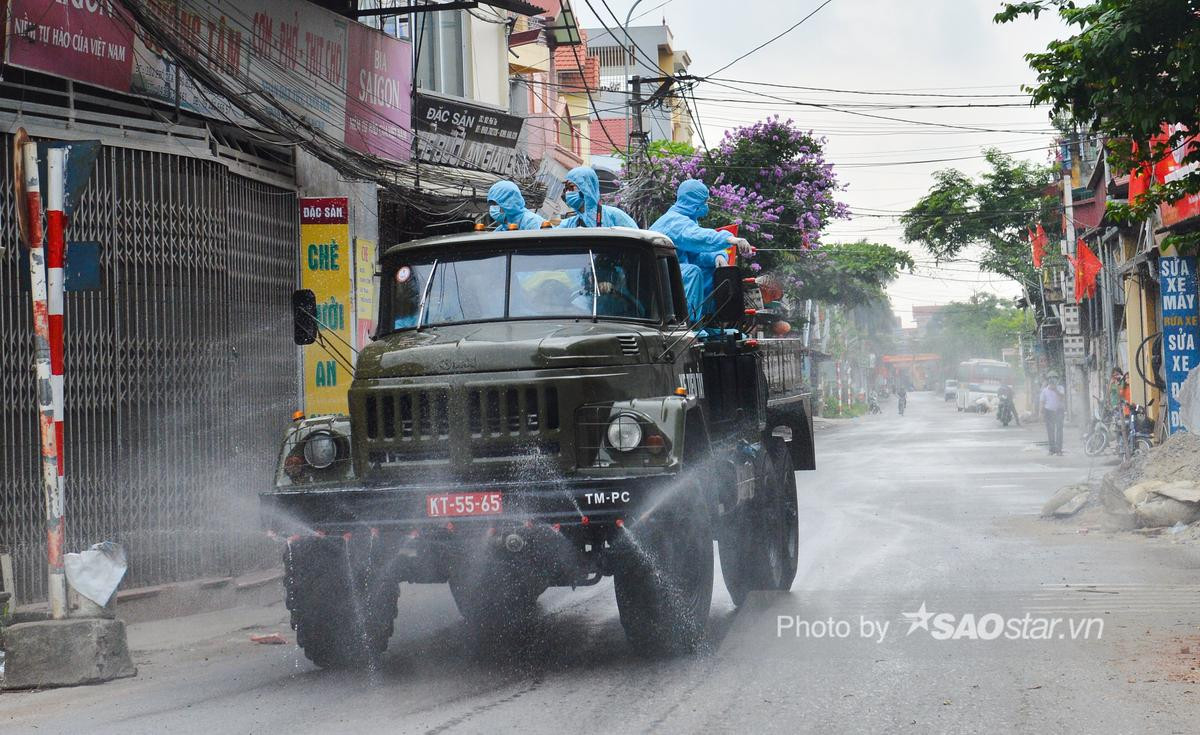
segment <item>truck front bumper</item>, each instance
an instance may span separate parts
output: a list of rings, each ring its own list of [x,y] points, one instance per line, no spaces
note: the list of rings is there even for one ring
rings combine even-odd
[[[542,526],[617,526],[636,521],[657,507],[662,497],[675,487],[675,474],[587,479],[548,479],[543,482],[520,482],[465,484],[385,486],[315,485],[260,494],[260,510],[263,527],[277,535],[354,532],[368,528],[381,532],[416,531],[448,527],[485,528],[537,525]],[[454,516],[429,516],[429,497],[450,493],[499,493],[503,499],[501,512]]]

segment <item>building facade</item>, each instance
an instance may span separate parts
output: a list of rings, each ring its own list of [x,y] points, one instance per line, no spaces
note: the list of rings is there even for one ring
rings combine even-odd
[[[485,213],[487,188],[500,177],[513,178],[541,205],[538,168],[557,147],[529,145],[523,109],[513,110],[513,75],[548,75],[549,64],[509,53],[509,27],[521,22],[544,48],[545,10],[516,0],[461,9],[390,14],[388,9],[427,2],[376,0],[276,3],[265,0],[218,6],[198,0],[134,3],[141,13],[134,20],[104,4],[11,0],[0,5],[6,36],[0,73],[0,118],[3,122],[0,225],[0,545],[14,556],[17,598],[25,603],[44,596],[44,509],[40,479],[30,303],[12,173],[13,134],[20,128],[39,140],[100,141],[100,155],[67,230],[69,272],[72,248],[99,252],[99,287],[65,294],[65,476],[67,551],[110,539],[126,545],[130,560],[127,586],[231,575],[278,561],[259,529],[256,492],[269,485],[283,431],[314,381],[312,360],[291,343],[290,297],[309,265],[300,212],[307,196],[345,201],[345,228],[329,246],[340,249],[336,267],[348,271],[330,306],[354,325],[338,358],[353,368],[353,348],[370,338],[375,261],[384,246],[420,235],[427,225]],[[339,371],[336,384],[321,386],[345,393],[351,371]],[[78,36],[89,43],[59,43]]]

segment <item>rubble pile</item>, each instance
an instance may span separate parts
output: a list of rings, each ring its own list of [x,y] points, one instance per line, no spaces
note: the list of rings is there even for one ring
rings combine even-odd
[[[1145,528],[1162,527],[1191,524],[1200,519],[1200,436],[1189,433],[1179,433],[1170,437],[1166,442],[1107,474],[1103,479],[1099,490],[1101,502],[1110,513],[1131,514],[1138,525]]]
[[[1076,515],[1083,508],[1102,508],[1107,517],[1105,525],[1111,528],[1155,528],[1170,527],[1174,532],[1195,523],[1200,529],[1200,434],[1177,433],[1158,446],[1104,475],[1097,488],[1086,484],[1070,485],[1059,490],[1043,507],[1042,516],[1063,518]]]

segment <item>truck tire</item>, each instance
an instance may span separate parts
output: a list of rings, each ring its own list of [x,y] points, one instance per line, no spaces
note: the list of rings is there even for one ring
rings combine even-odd
[[[796,477],[791,454],[785,446],[774,445],[770,450],[777,479],[777,494],[776,507],[780,516],[779,530],[782,536],[781,541],[783,567],[777,580],[775,589],[782,591],[790,591],[798,569],[799,539],[798,504]]]
[[[347,542],[339,538],[314,537],[296,540],[288,544],[284,557],[286,605],[291,614],[291,626],[296,632],[297,642],[309,660],[321,668],[360,668],[374,666],[385,651],[392,633],[397,610],[398,587],[396,581],[375,578],[369,552],[366,559],[351,560]]]
[[[751,590],[771,590],[786,591],[791,588],[798,568],[798,506],[794,471],[791,456],[783,442],[773,441],[765,452],[756,474],[759,480],[756,496],[723,531],[720,540],[720,555],[722,574],[734,605],[741,606]]]
[[[620,620],[630,643],[637,652],[655,655],[674,655],[692,652],[703,642],[711,604],[713,577],[713,540],[710,516],[698,483],[692,483],[670,507],[657,510],[651,517],[626,527],[630,540],[627,558],[614,573],[614,584]]]

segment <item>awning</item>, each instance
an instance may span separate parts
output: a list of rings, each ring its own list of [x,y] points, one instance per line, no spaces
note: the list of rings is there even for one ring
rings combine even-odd
[[[1117,271],[1119,276],[1125,276],[1130,274],[1149,259],[1149,253],[1144,251],[1127,260]]]

